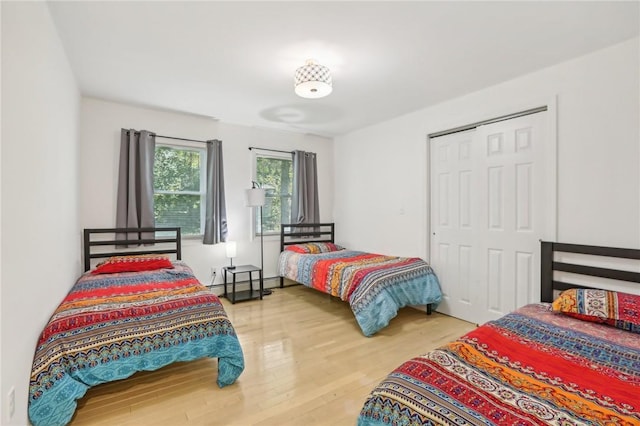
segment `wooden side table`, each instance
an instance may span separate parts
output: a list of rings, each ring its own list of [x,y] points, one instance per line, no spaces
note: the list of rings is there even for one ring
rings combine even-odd
[[[234,305],[236,302],[263,298],[263,282],[262,269],[253,265],[240,265],[233,268],[223,267],[224,285],[224,297],[231,301]],[[250,285],[249,290],[240,291],[236,291],[236,276],[242,273],[249,273],[249,283]],[[253,290],[253,272],[258,272],[259,276],[259,290]],[[232,274],[232,290],[230,296],[227,291],[227,273]]]

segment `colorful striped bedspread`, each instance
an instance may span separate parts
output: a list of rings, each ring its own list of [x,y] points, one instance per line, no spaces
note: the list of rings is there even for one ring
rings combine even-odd
[[[39,339],[34,359],[29,390],[29,417],[33,425],[62,425],[70,422],[76,407],[76,400],[82,397],[91,386],[128,377],[138,371],[154,370],[177,361],[188,361],[204,357],[218,357],[218,373],[217,382],[220,387],[232,384],[244,369],[244,358],[237,336],[218,298],[197,280],[189,267],[177,260],[174,269],[163,269],[147,272],[132,272],[98,275],[84,273],[54,313]]]
[[[374,389],[362,408],[358,421],[361,426],[384,425],[640,425],[640,335],[600,324],[586,322],[551,312],[548,303],[526,306],[498,320],[485,324],[454,342],[404,363]]]
[[[397,257],[347,250],[342,250],[317,254],[303,254],[285,250],[279,255],[279,274],[304,285],[340,298],[348,302],[363,333],[367,336],[371,336],[389,324],[390,320],[396,316],[399,309],[408,305],[422,305],[431,304],[434,309],[440,301],[442,296],[437,278],[429,265],[421,259]]]

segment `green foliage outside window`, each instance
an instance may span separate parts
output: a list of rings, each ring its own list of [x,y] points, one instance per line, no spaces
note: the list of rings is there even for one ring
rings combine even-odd
[[[283,158],[256,156],[256,178],[261,187],[266,190],[265,201],[265,205],[263,208],[263,224],[264,234],[280,233],[280,223],[290,223],[293,168],[291,159]],[[260,217],[256,214],[256,231],[260,232]]]
[[[202,215],[201,210],[204,193],[201,187],[203,183],[201,165],[203,164],[204,150],[157,145],[155,151],[154,176],[154,213],[157,226],[172,226],[181,227],[182,235],[202,235],[201,222]]]

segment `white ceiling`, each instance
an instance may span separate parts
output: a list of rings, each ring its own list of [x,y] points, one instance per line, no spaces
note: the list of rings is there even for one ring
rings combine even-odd
[[[338,135],[456,97],[626,40],[639,34],[639,2],[551,2],[547,1],[525,2],[415,2],[211,2],[54,2],[48,4],[83,94],[99,98],[213,117],[225,122],[284,129],[327,136]],[[323,99],[302,99],[293,92],[293,72],[309,58],[313,58],[332,69],[334,93]]]

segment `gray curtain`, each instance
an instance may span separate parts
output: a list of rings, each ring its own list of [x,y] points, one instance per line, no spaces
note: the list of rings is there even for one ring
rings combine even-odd
[[[205,227],[203,244],[214,244],[226,241],[228,232],[227,223],[225,197],[222,148],[222,141],[218,140],[207,141],[207,177]]]
[[[130,228],[151,227],[155,226],[153,195],[153,170],[155,151],[155,134],[144,130],[139,132],[133,130],[121,129],[121,135],[119,169],[117,200],[116,227],[121,228]],[[141,235],[129,234],[131,238],[153,238],[155,233],[143,233]],[[116,240],[125,239],[126,233],[116,234]]]
[[[316,154],[297,150],[293,152],[293,187],[291,213],[291,223],[316,223],[320,222],[318,195],[317,173]]]

